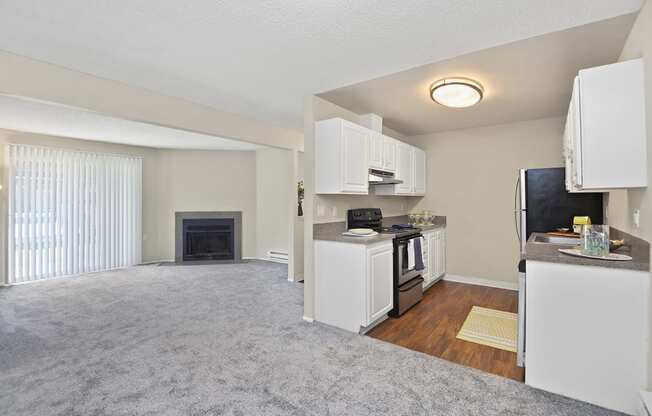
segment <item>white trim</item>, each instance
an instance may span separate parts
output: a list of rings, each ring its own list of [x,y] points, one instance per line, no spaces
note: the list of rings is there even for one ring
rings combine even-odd
[[[164,263],[175,262],[175,260],[173,259],[163,259],[159,260],[147,260],[149,261],[142,262],[136,266],[140,266],[153,265],[159,263]]]
[[[304,276],[303,273],[297,273],[299,274],[295,274],[294,279],[292,279],[289,277],[288,276],[288,281],[295,282],[300,282],[304,280]]]
[[[309,323],[313,323],[314,321],[314,319],[312,318],[308,318],[310,317],[303,316],[302,319],[307,322]]]
[[[642,404],[641,416],[648,416],[652,414],[652,393],[647,391],[641,391],[640,396]]]
[[[277,259],[273,259],[264,257],[242,257],[242,260],[255,260],[266,261],[283,264],[288,264],[288,261],[282,261]]]
[[[493,280],[482,278],[477,277],[465,276],[446,274],[443,278],[443,280],[448,281],[469,284],[490,287],[518,291],[518,282],[512,282]]]

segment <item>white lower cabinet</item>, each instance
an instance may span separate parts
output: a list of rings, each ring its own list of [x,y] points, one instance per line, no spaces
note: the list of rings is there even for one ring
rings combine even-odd
[[[647,388],[649,309],[649,272],[601,267],[563,264],[528,260],[526,277],[525,362],[525,383],[534,387],[633,415],[639,403],[639,392]]]
[[[424,270],[422,276],[424,279],[423,286],[425,287],[441,277],[445,274],[446,252],[445,227],[430,231],[423,232],[424,242],[422,248],[422,252],[424,263]]]
[[[363,326],[369,325],[389,312],[393,307],[393,246],[390,244],[380,246],[371,248],[367,250],[366,288],[365,293],[366,297],[365,318]]]
[[[369,326],[386,315],[393,307],[393,246],[391,240],[383,241],[372,245],[316,240],[314,261],[315,273],[315,320],[357,333],[362,329]]]

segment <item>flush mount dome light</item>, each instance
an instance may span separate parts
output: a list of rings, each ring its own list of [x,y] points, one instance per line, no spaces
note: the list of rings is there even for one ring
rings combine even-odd
[[[479,103],[483,96],[483,86],[477,82],[470,79],[462,78],[445,78],[433,83],[430,88],[430,93],[432,100],[447,107],[460,108],[469,107]]]

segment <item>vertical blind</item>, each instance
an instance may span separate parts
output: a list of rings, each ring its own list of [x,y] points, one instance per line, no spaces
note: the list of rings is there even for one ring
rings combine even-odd
[[[20,145],[9,145],[10,169],[9,198],[8,272],[10,284],[130,266],[141,262],[141,225],[142,159],[138,157],[124,156]]]

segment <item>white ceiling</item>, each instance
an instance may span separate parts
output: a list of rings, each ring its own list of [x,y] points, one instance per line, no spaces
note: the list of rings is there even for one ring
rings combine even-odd
[[[413,135],[559,116],[567,112],[574,77],[580,69],[613,63],[617,60],[633,24],[636,14],[631,14],[488,49],[327,92],[320,95],[325,99],[360,114],[375,113],[383,117],[385,125],[406,135]],[[448,77],[466,77],[480,82],[484,88],[484,99],[475,106],[468,108],[447,108],[432,101],[429,95],[429,87],[434,81]]]
[[[81,109],[19,97],[0,94],[0,128],[26,132],[97,141],[164,149],[234,150],[249,151],[259,148],[259,146],[244,142],[149,124],[111,117]]]
[[[329,90],[490,47],[636,11],[644,0],[390,0],[266,1],[234,0],[124,0],[102,1],[74,0],[0,0],[0,49],[211,106],[220,109],[300,129],[302,124],[302,108],[305,95]]]

